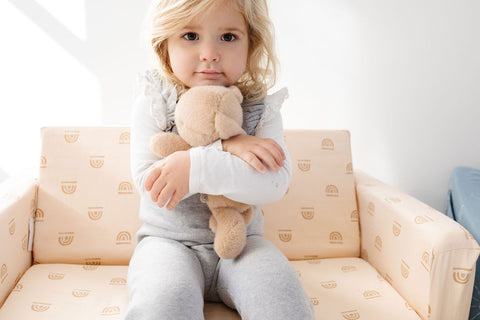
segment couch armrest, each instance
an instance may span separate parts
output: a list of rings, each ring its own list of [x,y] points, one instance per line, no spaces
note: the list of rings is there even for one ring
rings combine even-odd
[[[25,271],[31,266],[32,262],[31,243],[29,249],[29,241],[32,237],[30,230],[32,226],[36,208],[37,182],[34,178],[12,178],[0,184],[0,291],[0,307]]]
[[[405,299],[423,319],[445,320],[450,319],[468,319],[475,275],[476,260],[480,252],[479,246],[470,233],[453,220],[414,198],[360,172],[356,172],[355,177],[361,229],[361,247],[362,257],[370,263]]]

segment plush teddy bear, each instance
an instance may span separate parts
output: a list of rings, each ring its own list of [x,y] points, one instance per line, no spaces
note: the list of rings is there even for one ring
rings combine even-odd
[[[150,146],[154,153],[163,158],[176,151],[187,150],[192,147],[209,145],[219,139],[226,139],[246,132],[242,129],[243,115],[241,104],[243,98],[239,89],[234,86],[229,87],[217,86],[198,86],[190,89],[182,95],[177,104],[175,112],[175,119],[178,135],[173,133],[159,133],[152,138]],[[209,223],[211,230],[215,232],[214,249],[221,258],[228,259],[234,258],[242,251],[246,241],[246,229],[252,218],[253,212],[252,206],[234,201],[220,195],[207,195],[207,204],[212,214]]]

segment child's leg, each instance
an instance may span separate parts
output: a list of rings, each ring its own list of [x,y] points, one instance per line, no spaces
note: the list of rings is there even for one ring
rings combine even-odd
[[[249,236],[244,250],[238,258],[230,260],[222,260],[219,271],[217,285],[218,294],[224,303],[238,311],[244,320],[260,319],[265,320],[298,320],[307,320],[314,319],[313,307],[303,288],[297,273],[291,264],[286,258],[271,242],[260,236]]]
[[[181,320],[204,319],[203,314],[204,300],[203,296],[204,284],[204,276],[199,262],[195,254],[187,247],[180,242],[156,237],[145,237],[137,246],[130,262],[128,274],[128,284],[130,300],[125,320],[153,320],[170,319]]]

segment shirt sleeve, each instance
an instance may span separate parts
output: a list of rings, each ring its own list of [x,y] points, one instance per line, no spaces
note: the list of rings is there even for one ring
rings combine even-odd
[[[254,205],[260,205],[274,202],[282,198],[288,188],[291,177],[291,163],[284,139],[283,132],[283,125],[280,112],[277,112],[260,126],[257,129],[255,135],[261,138],[270,138],[277,142],[283,150],[286,156],[286,160],[283,167],[277,172],[270,170],[262,174],[253,168],[243,160],[227,152],[222,151],[212,146],[192,148],[190,151],[191,160],[190,177],[190,183],[189,188],[191,193],[202,193],[216,195],[223,195],[233,200]]]
[[[143,196],[147,194],[144,184],[147,173],[160,161],[160,158],[151,151],[149,145],[151,137],[161,131],[157,121],[152,117],[150,109],[152,102],[152,98],[141,93],[136,99],[133,106],[131,136],[130,163],[132,178],[139,193]]]

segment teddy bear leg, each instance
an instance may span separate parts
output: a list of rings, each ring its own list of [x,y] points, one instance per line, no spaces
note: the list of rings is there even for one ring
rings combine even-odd
[[[231,208],[217,208],[212,213],[215,218],[217,223],[214,244],[214,249],[221,258],[226,259],[231,259],[236,257],[244,248],[246,241],[246,227],[244,218],[238,211]]]

